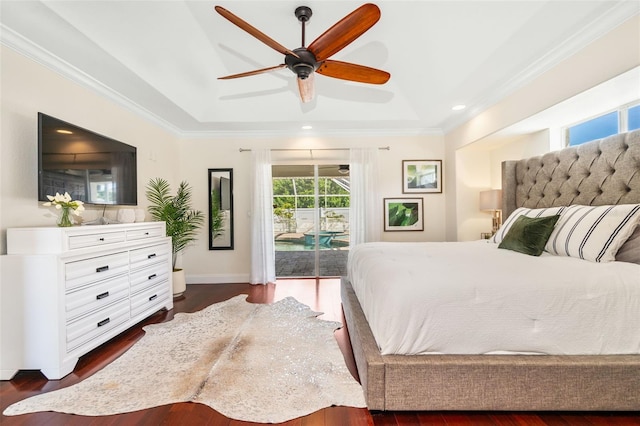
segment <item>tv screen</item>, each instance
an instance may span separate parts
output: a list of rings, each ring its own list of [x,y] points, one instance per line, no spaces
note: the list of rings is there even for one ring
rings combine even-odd
[[[38,113],[38,171],[39,175],[38,188],[40,201],[49,201],[45,196],[68,192],[74,200],[79,200],[88,204],[111,205],[137,205],[137,168],[136,147],[106,137],[42,113]]]

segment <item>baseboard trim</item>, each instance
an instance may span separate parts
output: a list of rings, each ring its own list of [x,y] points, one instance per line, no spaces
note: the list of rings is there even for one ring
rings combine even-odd
[[[200,275],[187,275],[186,280],[187,284],[215,284],[238,283],[249,283],[249,274],[204,274]]]

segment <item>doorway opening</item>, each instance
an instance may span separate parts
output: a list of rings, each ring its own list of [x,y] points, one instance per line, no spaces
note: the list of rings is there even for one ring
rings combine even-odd
[[[350,185],[348,165],[316,165],[280,165],[272,166],[276,276],[280,278],[309,277],[336,277],[345,275],[349,245],[349,219]]]

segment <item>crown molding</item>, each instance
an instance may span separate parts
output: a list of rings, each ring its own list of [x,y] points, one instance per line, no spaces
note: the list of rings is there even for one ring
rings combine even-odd
[[[534,80],[560,63],[611,31],[629,19],[640,13],[640,3],[634,0],[623,0],[614,7],[587,25],[579,32],[570,37],[533,63],[522,72],[490,91],[491,95],[471,102],[467,112],[465,112],[445,121],[442,127],[444,134],[448,133],[499,102]]]
[[[363,129],[344,129],[336,130],[332,129],[322,130],[295,130],[291,131],[283,130],[225,130],[203,131],[185,131],[181,132],[181,137],[188,139],[259,139],[279,137],[358,137],[407,136],[444,135],[441,128],[411,128],[397,129],[393,128],[381,129],[361,128]]]
[[[72,81],[94,92],[180,138],[214,139],[219,138],[252,138],[306,136],[352,137],[357,136],[407,136],[445,134],[458,127],[515,92],[589,44],[607,33],[628,19],[640,13],[640,3],[634,0],[623,0],[605,14],[600,16],[576,34],[549,52],[515,77],[491,91],[491,95],[468,102],[469,109],[446,120],[441,128],[367,129],[338,129],[303,131],[247,130],[214,130],[192,131],[182,129],[146,109],[77,68],[27,39],[0,23],[0,43]]]
[[[0,43],[54,72],[90,90],[171,133],[179,138],[190,139],[229,139],[307,136],[323,136],[342,137],[365,136],[407,136],[443,134],[440,128],[370,129],[319,130],[303,131],[267,130],[216,130],[190,131],[181,129],[152,113],[135,102],[100,82],[99,81],[2,24],[0,24]]]
[[[181,135],[181,130],[172,124],[143,108],[140,105],[105,85],[89,75],[7,27],[0,23],[0,43],[54,72],[110,100],[120,106],[157,125],[172,133],[177,136]]]
[[[188,139],[244,139],[305,136],[343,137],[382,136],[409,136],[443,134],[440,128],[409,128],[397,129],[393,128],[371,129],[336,129],[303,131],[299,130],[288,131],[284,130],[214,130],[192,131],[181,129],[152,113],[135,102],[110,88],[99,81],[2,24],[0,24],[0,43],[54,72],[92,91],[137,115],[166,130],[179,138]]]

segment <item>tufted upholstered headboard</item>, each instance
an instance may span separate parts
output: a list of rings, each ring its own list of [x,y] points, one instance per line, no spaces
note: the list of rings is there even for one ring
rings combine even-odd
[[[612,136],[595,141],[534,157],[516,161],[506,161],[502,163],[503,217],[507,218],[517,207],[540,208],[576,204],[585,205],[640,204],[640,129],[632,132]]]

